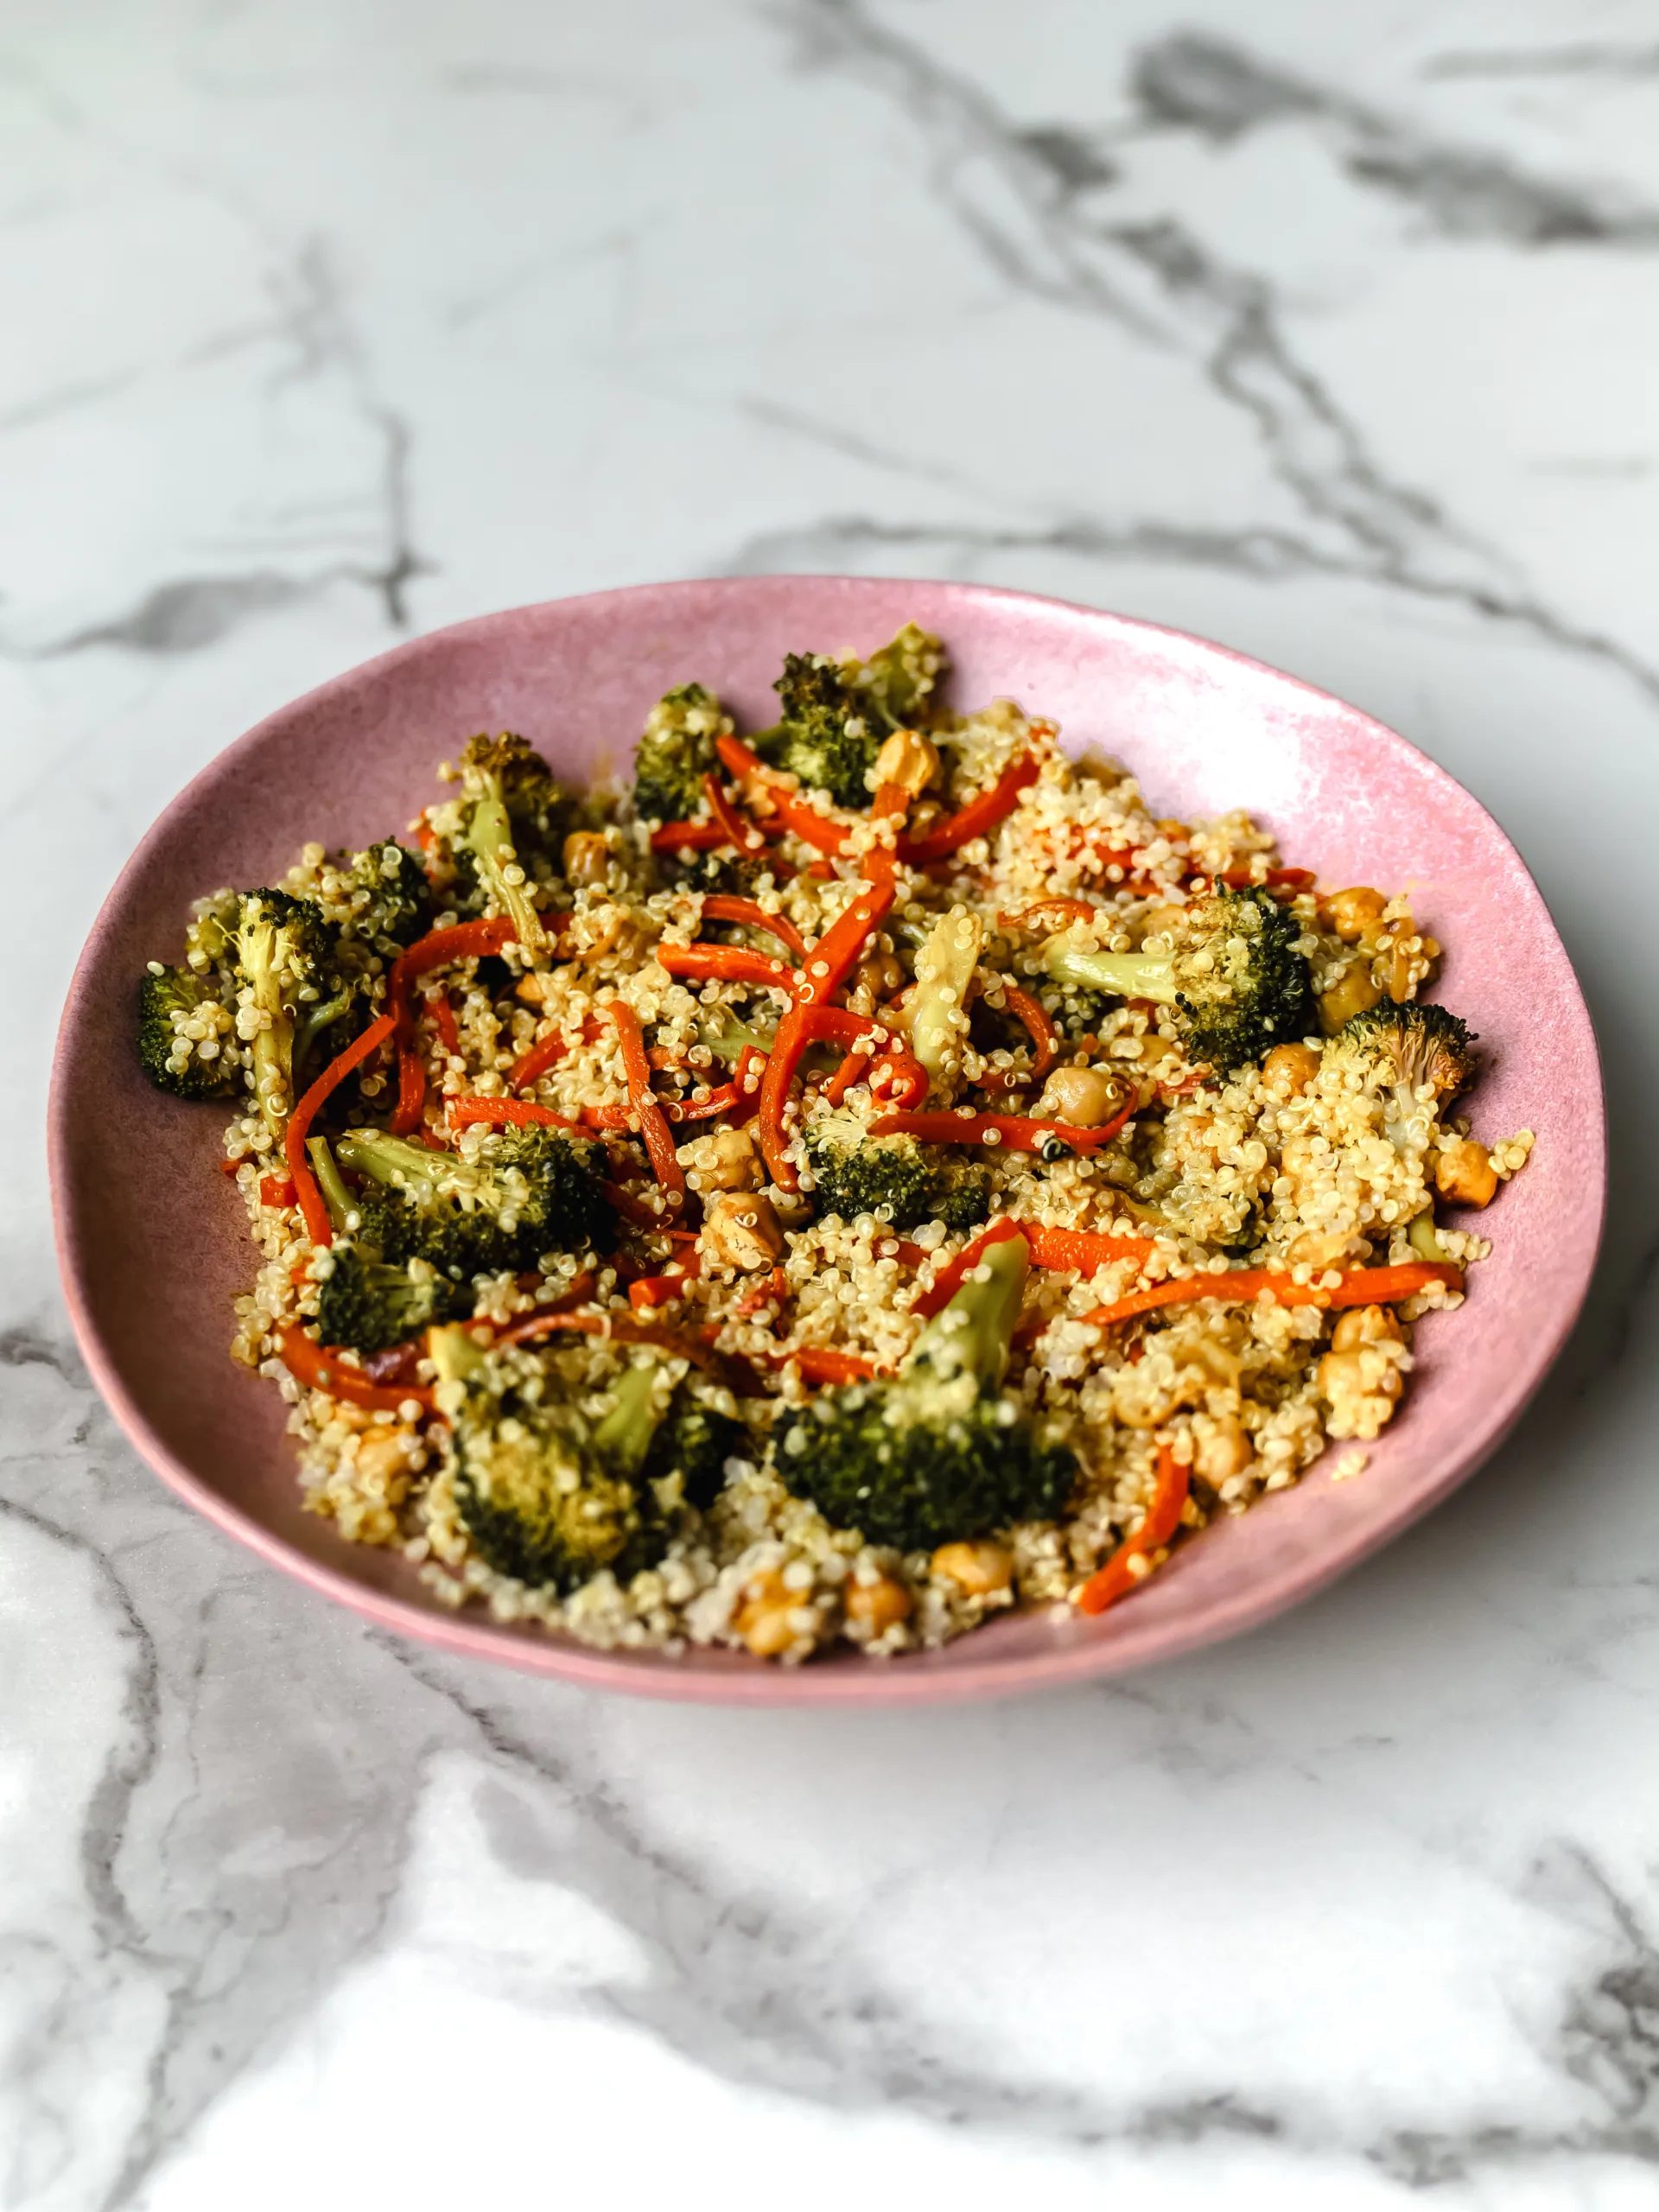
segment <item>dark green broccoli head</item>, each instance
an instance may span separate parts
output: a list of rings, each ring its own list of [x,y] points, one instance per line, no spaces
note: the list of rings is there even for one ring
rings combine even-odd
[[[429,884],[418,857],[396,840],[390,838],[353,855],[350,871],[356,887],[366,894],[366,901],[355,923],[359,936],[373,944],[385,939],[400,948],[405,947],[429,929],[433,910]]]
[[[601,1186],[601,1156],[594,1147],[553,1129],[532,1128],[494,1134],[466,1155],[442,1152],[372,1129],[354,1130],[340,1139],[335,1151],[342,1166],[378,1188],[362,1193],[360,1234],[393,1262],[420,1257],[452,1280],[532,1268],[545,1253],[579,1251],[611,1242],[615,1217]]]
[[[643,820],[660,823],[687,821],[699,815],[703,803],[702,779],[718,766],[715,741],[728,726],[716,697],[702,685],[692,682],[669,691],[652,709],[636,751],[634,798],[636,813]]]
[[[718,1410],[695,1394],[695,1387],[687,1380],[677,1388],[642,1464],[645,1479],[656,1484],[677,1477],[684,1503],[706,1511],[724,1486],[726,1461],[747,1454],[748,1434],[741,1421]]]
[[[175,1096],[191,1100],[221,1098],[238,1089],[241,1074],[234,1052],[234,1025],[214,983],[181,968],[147,971],[139,983],[137,1040],[139,1058],[152,1084]]]
[[[1325,1049],[1338,1062],[1414,1097],[1425,1085],[1431,1087],[1437,1104],[1456,1096],[1471,1084],[1475,1074],[1474,1036],[1462,1020],[1438,1005],[1382,1002],[1351,1018]]]
[[[931,713],[937,690],[948,670],[947,658],[942,639],[910,622],[892,640],[849,671],[851,684],[867,696],[885,729],[923,727]]]
[[[868,1137],[853,1116],[828,1116],[815,1122],[808,1135],[809,1161],[815,1185],[813,1198],[818,1215],[835,1214],[849,1222],[868,1214],[902,1232],[925,1220],[938,1220],[953,1231],[977,1226],[988,1217],[989,1182],[988,1173],[951,1149],[920,1144],[907,1136]]]
[[[569,1591],[606,1567],[624,1580],[660,1558],[668,1531],[633,1465],[649,1440],[655,1390],[649,1369],[630,1369],[617,1385],[609,1413],[595,1424],[573,1405],[547,1395],[535,1362],[523,1355],[492,1356],[480,1351],[464,1328],[435,1329],[429,1342],[439,1376],[440,1396],[453,1416],[456,1509],[479,1555],[499,1572],[533,1586]]]
[[[363,1243],[360,1231],[358,1241],[338,1240],[331,1249],[332,1267],[319,1292],[319,1331],[324,1343],[371,1353],[403,1344],[432,1324],[464,1318],[472,1309],[472,1290],[436,1274],[430,1267],[391,1264]]]
[[[783,1431],[778,1465],[786,1481],[836,1526],[859,1529],[867,1541],[913,1553],[984,1535],[1021,1522],[1058,1517],[1077,1480],[1072,1452],[1045,1436],[1001,1387],[1028,1267],[1028,1248],[1016,1236],[989,1246],[979,1269],[989,1281],[969,1281],[928,1326],[899,1376],[826,1393]]]
[[[874,699],[851,687],[840,664],[824,656],[789,654],[776,687],[783,706],[779,726],[756,743],[772,764],[796,775],[810,788],[827,790],[836,804],[853,808],[868,806],[873,795],[868,776],[888,728]]]
[[[1183,1013],[1188,1055],[1224,1073],[1258,1058],[1275,1043],[1295,1040],[1308,1033],[1314,1018],[1307,962],[1299,948],[1302,928],[1294,915],[1259,886],[1236,890],[1223,887],[1192,902],[1178,928],[1134,954],[1114,954],[1083,948],[1070,932],[1050,940],[1042,955],[1046,973],[1062,985],[1173,1004]]]

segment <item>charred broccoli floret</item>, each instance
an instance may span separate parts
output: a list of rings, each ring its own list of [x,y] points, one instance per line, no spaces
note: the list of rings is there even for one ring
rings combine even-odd
[[[702,1401],[688,1380],[677,1386],[640,1465],[643,1477],[652,1484],[663,1484],[677,1476],[680,1495],[687,1504],[706,1511],[724,1486],[726,1460],[746,1452],[748,1435],[741,1421]]]
[[[274,889],[258,889],[240,895],[231,934],[231,950],[238,990],[238,1030],[249,1046],[256,1099],[273,1138],[280,1143],[296,1093],[296,1032],[302,1022],[311,1033],[311,1007],[324,1004],[340,994],[342,985],[333,969],[334,938],[320,911],[309,902]]]
[[[797,776],[809,787],[828,790],[838,804],[867,807],[871,797],[870,774],[881,744],[895,728],[912,727],[925,716],[944,661],[941,642],[912,624],[862,664],[855,659],[839,661],[823,654],[788,654],[776,686],[782,704],[779,723],[753,741],[766,760]]]
[[[896,1380],[860,1383],[825,1395],[784,1430],[778,1464],[785,1478],[834,1524],[859,1529],[867,1540],[909,1551],[931,1550],[944,1542],[976,1538],[1019,1522],[1054,1517],[1063,1510],[1077,1476],[1072,1452],[1046,1438],[1001,1387],[1029,1267],[1025,1239],[1013,1236],[990,1245],[971,1278],[927,1327]]]
[[[853,1116],[827,1116],[814,1124],[808,1135],[809,1162],[815,1183],[814,1199],[819,1215],[836,1214],[849,1222],[868,1214],[902,1232],[925,1220],[938,1220],[954,1231],[978,1226],[990,1211],[988,1173],[945,1147],[925,1146],[906,1136],[869,1137]]]
[[[1313,1019],[1307,963],[1297,947],[1301,931],[1294,915],[1258,887],[1218,889],[1192,903],[1179,925],[1136,954],[1116,954],[1083,948],[1069,933],[1051,939],[1042,951],[1043,967],[1057,982],[1175,1004],[1185,1016],[1188,1053],[1224,1073],[1261,1057],[1273,1045],[1306,1034]]]
[[[360,937],[372,943],[388,939],[401,950],[428,929],[433,911],[429,884],[418,857],[395,839],[388,838],[353,855],[350,870],[355,886],[366,894],[366,902],[353,925]]]
[[[440,1399],[454,1421],[454,1489],[457,1510],[479,1554],[496,1570],[528,1584],[568,1591],[606,1567],[626,1578],[659,1557],[668,1532],[648,1490],[636,1478],[658,1421],[655,1379],[648,1364],[627,1370],[613,1390],[612,1408],[596,1424],[569,1403],[547,1395],[535,1362],[523,1355],[483,1353],[463,1326],[433,1330],[429,1343],[439,1377]]]
[[[545,951],[547,941],[530,887],[530,864],[554,839],[564,798],[545,763],[522,736],[505,732],[497,736],[476,735],[464,747],[459,765],[464,800],[458,846],[486,898],[512,921],[519,945],[532,958]]]
[[[467,1155],[439,1151],[370,1128],[358,1129],[340,1138],[334,1150],[341,1165],[374,1186],[363,1194],[359,1235],[394,1263],[421,1258],[452,1281],[533,1267],[545,1253],[574,1251],[608,1242],[614,1222],[593,1147],[545,1127],[493,1134]]]
[[[1389,1133],[1396,1141],[1413,1116],[1421,1116],[1426,1105],[1420,1095],[1426,1087],[1433,1092],[1432,1111],[1468,1086],[1475,1075],[1474,1039],[1463,1020],[1438,1005],[1382,1003],[1352,1017],[1324,1049],[1331,1063],[1357,1074],[1366,1086],[1389,1095]]]
[[[472,1291],[440,1275],[429,1266],[394,1265],[359,1242],[341,1240],[332,1246],[332,1268],[320,1288],[318,1320],[323,1342],[371,1353],[404,1343],[432,1324],[463,1318],[473,1308]]]
[[[634,810],[641,819],[659,823],[686,821],[697,814],[703,802],[702,778],[717,768],[716,738],[728,727],[715,696],[696,682],[671,690],[651,710],[635,753]]]
[[[157,963],[141,978],[138,993],[137,1050],[146,1074],[157,1087],[183,1099],[200,1100],[223,1097],[237,1089],[240,1071],[234,1053],[234,1022],[214,983],[184,969],[162,968]]]

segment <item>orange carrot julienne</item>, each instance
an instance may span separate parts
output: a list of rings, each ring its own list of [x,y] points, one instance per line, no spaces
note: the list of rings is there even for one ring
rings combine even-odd
[[[284,1156],[308,1235],[314,1243],[326,1247],[333,1243],[333,1231],[327,1208],[305,1152],[305,1141],[318,1109],[341,1081],[397,1032],[397,1016],[389,1013],[378,1018],[325,1069],[297,1102],[287,1126],[284,1140]]]
[[[559,1115],[533,1102],[502,1097],[474,1096],[450,1098],[447,1104],[448,1122],[456,1130],[474,1124],[497,1127],[548,1127],[580,1133],[582,1123]]]
[[[716,777],[708,773],[702,779],[702,788],[712,816],[725,832],[728,842],[741,853],[756,853],[761,849],[763,840],[757,828],[738,814],[723,786]]]
[[[769,934],[798,956],[804,958],[807,949],[804,940],[786,916],[769,912],[753,899],[724,893],[714,893],[704,897],[702,910],[704,919],[742,924]]]
[[[639,1119],[648,1156],[671,1214],[684,1208],[685,1178],[677,1160],[674,1137],[651,1085],[651,1071],[638,1014],[623,1000],[613,998],[600,1010],[612,1020],[620,1046],[631,1104]]]
[[[1399,1265],[1347,1269],[1338,1285],[1327,1287],[1317,1282],[1297,1283],[1289,1274],[1260,1269],[1233,1271],[1219,1274],[1203,1274],[1154,1285],[1079,1317],[1087,1323],[1103,1328],[1164,1306],[1215,1298],[1230,1302],[1251,1302],[1265,1292],[1285,1306],[1312,1306],[1325,1308],[1399,1302],[1437,1283],[1460,1289],[1464,1273],[1455,1263],[1415,1262]]]
[[[721,1356],[704,1341],[657,1325],[641,1321],[632,1314],[613,1308],[601,1313],[546,1311],[524,1317],[503,1332],[496,1341],[503,1344],[528,1342],[541,1335],[569,1332],[586,1333],[621,1342],[651,1345],[688,1360],[723,1380],[728,1368]]]
[[[1080,1611],[1096,1616],[1150,1573],[1150,1554],[1169,1542],[1179,1528],[1190,1484],[1190,1468],[1177,1460],[1172,1448],[1164,1446],[1159,1452],[1154,1496],[1140,1525],[1081,1589],[1076,1599]]]
[[[1000,926],[1005,930],[1043,928],[1051,929],[1053,924],[1038,918],[1058,916],[1066,924],[1092,923],[1098,918],[1100,910],[1085,900],[1067,897],[1052,897],[1041,899],[1016,913],[1001,912],[998,918]]]
[[[771,1365],[779,1369],[794,1363],[798,1369],[804,1381],[819,1384],[837,1385],[872,1378],[877,1373],[876,1363],[868,1357],[818,1347],[802,1347],[768,1355]]]
[[[1034,1056],[1028,1068],[989,1069],[981,1079],[981,1088],[1007,1090],[1042,1082],[1058,1056],[1059,1037],[1044,1008],[1035,998],[1014,984],[1004,982],[1004,999],[1007,1008],[1024,1025],[1032,1039]]]
[[[413,1015],[410,1001],[411,983],[417,976],[456,960],[496,953],[517,938],[512,919],[500,917],[472,920],[427,933],[405,950],[394,964],[389,978],[388,1007],[397,1021],[399,1086],[397,1102],[389,1124],[392,1135],[409,1135],[419,1126],[424,1101],[425,1071],[415,1039]]]
[[[799,989],[796,976],[779,961],[742,946],[696,944],[689,945],[659,944],[655,957],[667,973],[677,977],[702,981],[714,980],[753,984],[778,990],[793,998]]]
[[[1003,1144],[1013,1149],[1041,1151],[1051,1141],[1061,1142],[1081,1153],[1090,1151],[1116,1137],[1132,1116],[1134,1097],[1114,1120],[1095,1128],[1014,1116],[990,1114],[965,1115],[949,1109],[892,1114],[870,1125],[871,1135],[911,1135],[924,1141],[943,1143]]]
[[[962,846],[994,828],[1013,812],[1025,790],[1037,780],[1041,772],[1039,760],[1028,753],[1010,766],[993,785],[920,837],[900,841],[898,858],[913,867],[922,867],[948,858]]]
[[[432,1390],[416,1386],[377,1386],[357,1368],[346,1363],[340,1350],[318,1344],[297,1324],[290,1324],[278,1334],[278,1356],[292,1374],[308,1389],[315,1389],[365,1410],[398,1412],[404,1404],[412,1401],[429,1414],[435,1409]]]
[[[514,1065],[508,1077],[509,1088],[520,1090],[533,1083],[567,1057],[570,1048],[562,1034],[556,1032],[531,1046]]]

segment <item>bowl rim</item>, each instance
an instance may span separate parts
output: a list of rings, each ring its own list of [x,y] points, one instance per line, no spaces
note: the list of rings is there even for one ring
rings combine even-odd
[[[1608,1199],[1605,1084],[1593,1021],[1560,933],[1522,854],[1480,801],[1420,747],[1348,701],[1262,660],[1198,633],[1046,594],[966,581],[799,573],[641,583],[499,609],[408,638],[282,704],[207,760],[156,816],[102,900],[75,968],[57,1027],[48,1094],[47,1144],[54,1240],[65,1302],[82,1358],[118,1427],[151,1470],[182,1500],[257,1556],[378,1627],[443,1651],[588,1688],[672,1701],[732,1705],[929,1704],[1011,1697],[1128,1672],[1245,1633],[1330,1586],[1441,1503],[1503,1443],[1547,1376],[1584,1306],[1599,1252]],[[1433,1480],[1405,1494],[1382,1517],[1184,1618],[1161,1618],[1143,1634],[1058,1643],[1047,1652],[975,1662],[956,1641],[950,1669],[930,1667],[927,1654],[906,1655],[880,1665],[787,1670],[736,1657],[730,1670],[694,1670],[664,1655],[601,1650],[548,1634],[531,1639],[472,1611],[443,1612],[412,1605],[298,1549],[202,1480],[153,1427],[124,1378],[94,1320],[84,1281],[85,1254],[73,1222],[68,1073],[110,934],[130,887],[169,836],[175,816],[231,764],[263,746],[273,724],[346,696],[376,671],[463,634],[477,638],[554,608],[594,608],[728,588],[756,591],[806,584],[845,589],[947,591],[955,596],[1083,619],[1113,633],[1167,638],[1220,664],[1367,721],[1414,759],[1430,780],[1478,812],[1532,892],[1571,980],[1596,1087],[1593,1211],[1586,1205],[1571,1254],[1556,1255],[1548,1330],[1534,1339],[1508,1390],[1494,1392],[1461,1448],[1443,1459]]]

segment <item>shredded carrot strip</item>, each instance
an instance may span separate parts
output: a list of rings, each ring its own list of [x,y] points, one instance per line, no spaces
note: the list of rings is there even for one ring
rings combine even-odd
[[[1164,1306],[1213,1298],[1230,1302],[1249,1302],[1267,1292],[1281,1305],[1341,1307],[1373,1303],[1393,1305],[1438,1282],[1454,1289],[1462,1287],[1462,1269],[1453,1263],[1416,1262],[1399,1265],[1347,1270],[1334,1287],[1296,1283],[1288,1274],[1257,1269],[1192,1276],[1154,1285],[1079,1317],[1084,1321],[1103,1328]]]
[[[660,1274],[639,1278],[628,1287],[629,1305],[637,1312],[646,1312],[683,1295],[687,1284],[697,1279],[701,1271],[701,1257],[694,1249]]]
[[[1058,1058],[1059,1037],[1045,1010],[1035,998],[1014,984],[1004,982],[1004,998],[1007,1007],[1026,1027],[1033,1040],[1033,1058],[1029,1066],[988,1070],[981,1080],[981,1088],[1003,1090],[1041,1082]]]
[[[1159,1452],[1154,1497],[1140,1525],[1083,1587],[1076,1599],[1080,1611],[1096,1616],[1147,1577],[1150,1555],[1171,1541],[1179,1528],[1190,1484],[1190,1468],[1177,1460],[1172,1449],[1165,1446]]]
[[[602,1192],[619,1214],[634,1226],[660,1233],[664,1231],[666,1215],[658,1213],[645,1202],[613,1180],[604,1180],[601,1185]]]
[[[1057,916],[1067,923],[1092,923],[1099,918],[1099,909],[1084,900],[1066,896],[1042,899],[1018,913],[1001,912],[998,918],[1000,926],[1006,930],[1052,929],[1052,923],[1040,918]]]
[[[804,1347],[769,1355],[770,1363],[776,1368],[797,1365],[804,1381],[819,1384],[838,1385],[871,1378],[878,1372],[874,1361],[868,1357],[818,1347]]]
[[[763,841],[757,827],[738,814],[723,786],[712,773],[702,778],[702,788],[713,817],[726,833],[728,842],[741,853],[753,853],[760,851]]]
[[[508,1078],[509,1087],[515,1090],[523,1089],[533,1083],[567,1057],[570,1048],[563,1035],[556,1032],[531,1046],[512,1067]]]
[[[461,1053],[461,1045],[455,1015],[446,994],[440,991],[423,995],[425,1009],[432,1020],[447,1052],[458,1058]]]
[[[733,1310],[736,1318],[749,1318],[770,1303],[776,1302],[781,1305],[788,1296],[787,1277],[782,1266],[774,1266],[764,1281],[743,1298]]]
[[[308,1235],[315,1245],[331,1246],[334,1234],[328,1214],[305,1150],[305,1141],[319,1108],[349,1073],[396,1033],[396,1016],[388,1012],[374,1022],[323,1071],[296,1103],[284,1134],[284,1156]]]
[[[714,850],[732,842],[724,828],[718,821],[689,822],[666,823],[650,835],[651,850],[658,854],[690,850]]]
[[[698,944],[690,945],[658,944],[656,956],[660,965],[671,976],[693,980],[749,983],[776,989],[793,998],[799,987],[797,976],[779,962],[745,947]]]
[[[1021,1224],[1021,1230],[1030,1246],[1033,1265],[1047,1272],[1077,1271],[1090,1278],[1103,1267],[1128,1257],[1144,1259],[1154,1248],[1154,1239],[1141,1236],[1121,1236],[1104,1232],[1060,1229],[1033,1224]]]
[[[320,1390],[365,1410],[397,1412],[405,1402],[414,1401],[429,1415],[435,1410],[432,1390],[416,1386],[385,1386],[374,1384],[359,1370],[347,1364],[339,1349],[321,1345],[297,1324],[290,1324],[278,1334],[278,1356],[289,1370],[305,1387]]]
[[[620,999],[611,999],[601,1011],[611,1017],[620,1046],[631,1103],[639,1120],[640,1128],[654,1173],[663,1189],[671,1214],[684,1208],[685,1178],[677,1160],[673,1135],[652,1089],[651,1073],[639,1018],[631,1007]]]
[[[1010,766],[995,785],[919,838],[900,841],[898,857],[912,867],[924,867],[950,856],[963,845],[997,825],[1014,811],[1023,791],[1039,778],[1040,762],[1027,754]]]
[[[496,1127],[543,1126],[581,1133],[582,1123],[559,1115],[535,1103],[524,1100],[476,1096],[450,1098],[448,1102],[448,1120],[454,1130],[477,1124]]]
[[[716,741],[716,751],[728,771],[740,778],[759,776],[766,781],[767,795],[776,810],[776,817],[782,826],[821,852],[833,855],[842,851],[849,841],[849,830],[831,822],[791,789],[773,779],[776,773],[751,748],[734,737],[724,735]]]
[[[940,1271],[932,1285],[917,1295],[911,1310],[920,1318],[930,1320],[946,1306],[959,1289],[970,1269],[976,1266],[985,1251],[996,1243],[1018,1236],[1025,1238],[1029,1247],[1033,1232],[1030,1226],[1001,1216],[990,1224]]]
[[[808,950],[804,938],[786,916],[769,912],[753,899],[724,893],[714,893],[704,897],[702,910],[704,919],[742,924],[769,934],[803,959]]]
[[[657,1325],[642,1322],[632,1315],[612,1308],[601,1313],[556,1313],[550,1311],[527,1316],[502,1332],[497,1343],[521,1343],[540,1335],[569,1331],[612,1338],[617,1341],[652,1345],[684,1358],[724,1380],[726,1363],[709,1344]]]
[[[1058,1141],[1082,1153],[1095,1149],[1116,1136],[1134,1112],[1134,1097],[1111,1122],[1092,1128],[1014,1116],[988,1114],[964,1115],[950,1110],[894,1113],[871,1125],[871,1135],[907,1134],[925,1141],[941,1143],[1001,1143],[1013,1149],[1040,1151],[1049,1141]]]
[[[503,917],[467,922],[428,933],[406,950],[393,965],[389,980],[388,1007],[397,1020],[399,1085],[397,1103],[389,1124],[392,1135],[409,1135],[420,1125],[424,1099],[425,1073],[416,1041],[410,987],[417,976],[457,960],[496,953],[517,938],[512,919]]]

